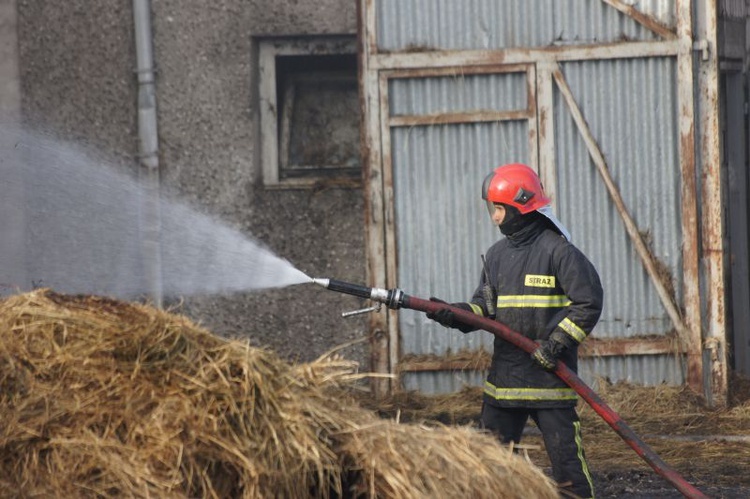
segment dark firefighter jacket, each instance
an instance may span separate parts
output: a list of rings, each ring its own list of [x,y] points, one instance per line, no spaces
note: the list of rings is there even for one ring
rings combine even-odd
[[[583,253],[540,218],[511,236],[503,239],[491,246],[486,255],[488,273],[491,284],[496,291],[496,319],[517,332],[533,340],[546,340],[554,329],[559,329],[580,344],[592,330],[600,317],[603,300],[603,291],[597,271]],[[484,388],[485,403],[503,407],[548,408],[571,407],[577,403],[576,393],[553,373],[545,371],[534,362],[528,353],[496,337],[491,367]],[[475,313],[486,316],[487,309],[483,295],[484,276],[470,303]],[[577,371],[577,346],[565,351],[561,359],[572,370]]]

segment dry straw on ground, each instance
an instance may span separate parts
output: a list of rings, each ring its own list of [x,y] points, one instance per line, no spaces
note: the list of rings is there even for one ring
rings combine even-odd
[[[745,471],[750,468],[750,380],[735,376],[733,380],[729,407],[707,408],[702,399],[686,387],[666,386],[641,386],[624,383],[613,384],[600,379],[594,387],[605,401],[658,455],[679,472],[701,479],[701,483],[750,486],[750,476]],[[478,424],[482,394],[482,387],[468,387],[457,393],[431,397],[412,392],[402,392],[380,401],[361,400],[361,403],[382,416],[409,422],[461,424]],[[586,454],[592,471],[601,474],[638,471],[648,474],[655,473],[590,406],[581,400],[579,406]],[[540,435],[531,424],[522,442],[529,450],[528,455],[536,465],[546,469],[549,464]]]
[[[383,420],[356,405],[343,388],[358,377],[353,363],[331,357],[296,366],[284,363],[271,352],[216,337],[182,317],[141,305],[88,296],[73,297],[40,290],[0,301],[0,497],[366,497],[401,498],[452,497],[557,497],[556,490],[542,472],[495,443],[490,437],[466,428],[408,425]]]
[[[655,452],[673,467],[681,472],[703,478],[709,483],[721,483],[750,485],[750,480],[745,472],[737,476],[737,470],[747,470],[750,463],[750,392],[741,393],[741,381],[737,380],[734,385],[739,390],[729,407],[708,408],[701,398],[686,387],[667,386],[663,385],[647,387],[628,384],[612,384],[602,381],[597,384],[599,392],[604,399]],[[614,469],[650,469],[614,432],[591,408],[584,404],[581,409],[588,454],[594,464]]]

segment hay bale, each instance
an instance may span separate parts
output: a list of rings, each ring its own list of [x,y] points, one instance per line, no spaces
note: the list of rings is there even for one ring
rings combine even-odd
[[[476,497],[509,498],[558,498],[557,490],[541,471],[515,455],[510,447],[500,447],[493,436],[479,433],[467,427],[454,427],[406,425],[384,420],[374,420],[371,424],[350,430],[342,442],[341,453],[352,461],[348,468],[361,470],[351,488],[357,497],[400,498],[457,498]]]
[[[142,305],[88,296],[73,297],[40,290],[0,301],[0,491],[2,496],[131,497],[430,497],[498,496],[496,490],[529,490],[530,480],[544,492],[536,497],[555,497],[554,487],[536,469],[507,452],[484,435],[460,429],[424,429],[382,422],[373,414],[345,401],[332,405],[328,389],[358,377],[352,363],[333,358],[294,367],[283,362],[271,352],[214,336],[185,318]],[[461,483],[447,488],[444,479]]]
[[[219,339],[182,318],[152,308],[94,297],[69,297],[44,290],[7,299],[0,307],[0,359],[0,418],[4,427],[0,441],[3,456],[0,471],[8,490],[20,490],[29,495],[103,495],[199,497],[224,496],[261,497],[274,490],[293,496],[305,495],[311,488],[339,481],[337,458],[312,426],[298,423],[306,419],[305,399],[298,399],[299,386],[287,366],[268,352]]]

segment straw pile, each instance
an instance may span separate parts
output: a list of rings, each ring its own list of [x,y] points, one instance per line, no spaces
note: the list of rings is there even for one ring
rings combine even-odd
[[[597,381],[596,390],[610,407],[664,460],[677,471],[715,485],[750,487],[750,476],[745,471],[750,467],[750,380],[735,373],[731,382],[732,389],[729,408],[707,408],[702,399],[686,387],[660,385],[647,387],[622,382],[613,384],[603,379]],[[398,418],[403,421],[431,424],[435,421],[442,422],[479,423],[482,392],[482,387],[467,387],[460,392],[438,396],[427,396],[414,392],[401,392],[383,400],[375,401],[361,399],[360,403],[385,417]],[[617,480],[621,473],[641,472],[646,476],[652,476],[654,472],[590,406],[580,400],[578,409],[582,422],[583,440],[590,468],[604,480]],[[522,441],[524,449],[533,463],[542,468],[550,465],[540,433],[530,421],[528,430]]]
[[[735,468],[747,469],[750,465],[750,393],[739,394],[730,406],[725,408],[707,408],[700,397],[687,388],[663,385],[647,387],[623,383],[612,384],[600,380],[597,391],[607,402],[658,455],[681,472],[710,476],[713,482],[741,483],[750,484],[745,473],[738,477]],[[612,469],[649,469],[636,455],[589,406],[583,405],[580,412],[584,428],[584,438],[596,444],[587,446],[587,453],[593,462]]]
[[[214,336],[182,317],[145,306],[89,296],[73,297],[40,290],[0,301],[0,496],[5,497],[363,497],[558,497],[555,489],[542,472],[497,444],[491,437],[465,428],[425,427],[382,420],[347,399],[332,400],[330,395],[358,377],[354,364],[332,357],[296,366],[284,363],[271,352]]]

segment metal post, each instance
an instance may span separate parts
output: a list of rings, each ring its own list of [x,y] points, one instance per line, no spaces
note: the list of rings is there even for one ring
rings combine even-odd
[[[162,307],[161,248],[160,240],[161,224],[159,167],[155,80],[153,64],[153,55],[152,36],[149,0],[133,0],[133,10],[137,61],[138,99],[139,158],[141,166],[138,177],[144,193],[143,203],[141,207],[141,240],[146,280],[150,295],[155,306]]]

